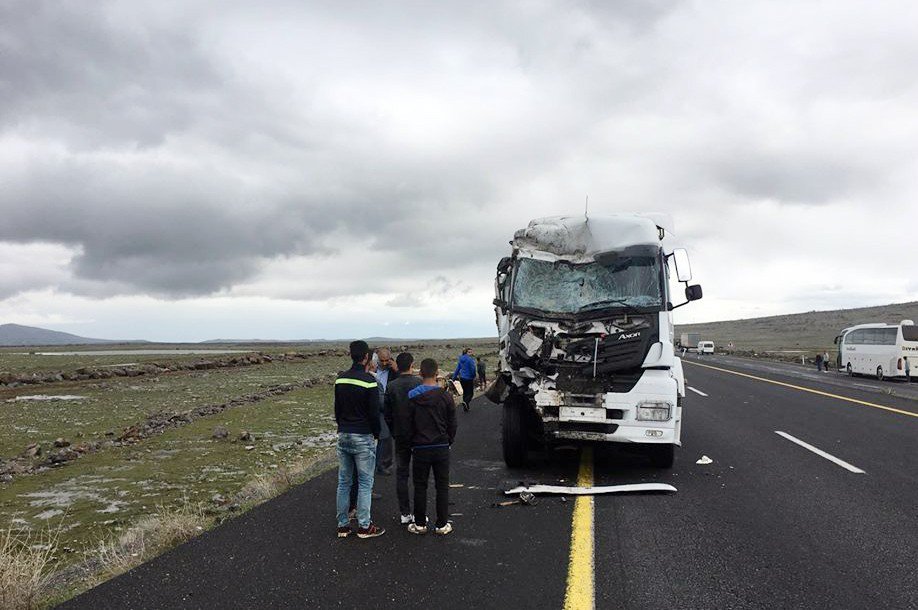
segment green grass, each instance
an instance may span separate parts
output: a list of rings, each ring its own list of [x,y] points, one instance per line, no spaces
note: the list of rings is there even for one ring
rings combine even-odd
[[[294,382],[332,372],[334,368],[320,359],[301,363],[279,362],[255,366],[167,374],[155,377],[115,378],[101,381],[24,386],[0,393],[0,417],[5,425],[0,428],[0,459],[19,455],[28,444],[38,442],[47,450],[56,438],[63,437],[75,444],[80,441],[104,438],[106,432],[120,433],[122,429],[158,411],[181,412],[196,406],[223,403],[235,397],[254,393],[271,386]],[[13,401],[16,397],[32,395],[75,395],[85,397],[79,400],[55,401]]]
[[[135,364],[176,364],[245,355],[243,353],[216,354],[96,355],[93,351],[122,349],[129,350],[143,349],[135,346],[57,346],[48,348],[24,347],[0,347],[0,372],[7,372],[15,374],[32,373],[73,372],[80,368],[114,367]],[[225,349],[241,349],[268,353],[279,351],[277,347],[253,348],[243,347],[229,347]],[[84,352],[78,355],[39,355],[38,352]],[[177,349],[194,349],[194,346],[184,345]],[[169,346],[155,346],[150,349],[168,349]],[[208,347],[203,349],[222,349],[219,347]]]

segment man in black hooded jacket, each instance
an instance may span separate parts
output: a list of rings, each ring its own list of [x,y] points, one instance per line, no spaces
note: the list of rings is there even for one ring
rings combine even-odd
[[[421,378],[411,373],[411,368],[414,361],[412,354],[405,352],[398,354],[396,360],[399,376],[388,384],[384,395],[383,414],[394,439],[396,471],[396,489],[400,513],[401,524],[410,524],[414,518],[411,507],[408,485],[412,452],[411,443],[411,431],[409,392],[423,383]]]
[[[415,522],[407,527],[412,534],[424,534],[428,530],[426,512],[428,479],[431,468],[435,479],[437,517],[434,532],[443,535],[449,534],[453,529],[448,519],[450,447],[455,438],[457,427],[456,411],[453,399],[437,382],[438,363],[432,359],[426,359],[421,362],[420,371],[423,383],[408,393],[410,407],[409,411],[410,435],[413,459],[414,507]]]

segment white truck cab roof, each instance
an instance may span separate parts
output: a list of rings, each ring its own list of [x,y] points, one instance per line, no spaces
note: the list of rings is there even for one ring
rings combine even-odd
[[[641,215],[635,214],[615,214],[600,216],[559,216],[539,218],[531,221],[527,227],[516,232],[511,243],[515,249],[545,252],[575,262],[590,262],[607,254],[648,247],[659,248],[664,232],[672,230],[673,222],[664,214]]]

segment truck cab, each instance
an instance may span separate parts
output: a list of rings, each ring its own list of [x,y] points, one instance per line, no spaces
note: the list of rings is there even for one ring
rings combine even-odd
[[[503,409],[502,443],[505,462],[512,467],[524,464],[529,450],[556,443],[587,442],[627,443],[640,447],[660,468],[672,466],[675,446],[681,444],[682,400],[686,394],[681,361],[675,354],[672,310],[702,297],[701,286],[688,286],[691,275],[685,250],[666,253],[662,244],[673,223],[662,215],[623,214],[599,217],[553,217],[537,219],[514,234],[511,256],[502,259],[497,268],[495,308],[500,342],[499,391]],[[671,261],[680,281],[686,282],[685,302],[673,306],[669,283]]]

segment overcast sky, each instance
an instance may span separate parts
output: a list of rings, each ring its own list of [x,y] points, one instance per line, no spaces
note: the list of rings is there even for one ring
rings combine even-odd
[[[677,323],[918,300],[918,4],[911,2],[768,2],[633,0],[611,2],[198,2],[110,2],[3,0],[0,4],[0,319],[92,336],[155,339],[485,336],[494,334],[493,272],[514,231],[536,216],[581,212],[587,194],[592,212],[661,211],[674,215],[678,245],[688,247],[706,298],[678,311]]]

